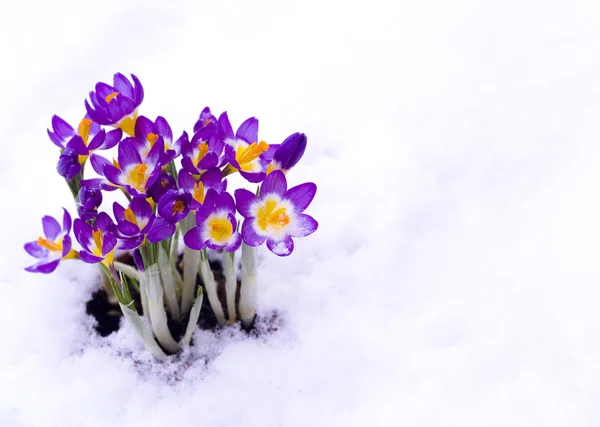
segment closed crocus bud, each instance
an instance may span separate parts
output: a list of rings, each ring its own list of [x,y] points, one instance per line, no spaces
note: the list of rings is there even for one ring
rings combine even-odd
[[[81,170],[81,166],[78,155],[71,147],[67,147],[64,151],[60,156],[57,166],[57,170],[58,174],[67,180],[73,179]]]
[[[178,188],[174,178],[170,175],[166,173],[161,173],[158,179],[153,186],[149,189],[148,194],[152,199],[157,204],[167,191]]]
[[[302,157],[305,151],[307,143],[307,138],[305,134],[297,132],[287,137],[277,149],[274,154],[273,159],[267,170],[267,174],[268,174],[275,170],[281,170],[285,173],[297,164]]]
[[[82,186],[78,194],[79,203],[78,210],[80,218],[86,221],[94,219],[97,215],[97,208],[101,205],[102,201],[102,194],[100,189],[94,188],[89,188],[85,186]]]

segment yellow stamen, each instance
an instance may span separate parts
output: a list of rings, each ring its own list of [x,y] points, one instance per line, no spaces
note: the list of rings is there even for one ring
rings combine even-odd
[[[199,182],[194,184],[193,192],[193,196],[195,200],[199,202],[201,205],[204,201],[205,196],[204,189],[204,184],[201,182]]]
[[[80,259],[79,254],[76,250],[72,249],[71,249],[67,255],[61,258],[64,260],[73,259]]]
[[[79,136],[83,139],[84,144],[87,146],[92,122],[90,119],[84,118],[83,118],[80,123],[78,128],[78,132]]]
[[[39,236],[37,243],[38,245],[43,247],[51,251],[61,251],[62,253],[62,238],[60,239],[56,242],[40,237]]]
[[[105,97],[105,101],[108,103],[110,103],[118,94],[119,96],[119,92],[115,91],[116,92],[112,92],[112,93]]]
[[[103,237],[102,233],[100,229],[96,229],[92,231],[92,236],[95,246],[92,251],[95,256],[101,257],[102,255]]]
[[[258,211],[257,218],[258,226],[265,232],[269,226],[276,228],[281,229],[288,225],[290,220],[289,216],[285,207],[281,207],[277,208],[277,202],[273,200],[268,200],[265,204],[265,208]]]
[[[146,139],[149,141],[151,146],[154,146],[158,138],[158,135],[154,133],[150,132],[149,134],[148,132]]]
[[[196,157],[194,164],[195,167],[198,167],[199,162],[203,159],[208,152],[209,148],[207,144],[205,142],[201,142],[203,143],[198,144],[198,149],[199,151]]]
[[[129,184],[133,187],[140,192],[144,192],[147,179],[146,173],[148,167],[145,163],[140,163],[135,166],[129,173]]]
[[[174,204],[172,210],[172,214],[174,215],[177,213],[183,212],[185,210],[185,206],[183,202],[181,200],[177,200]]]
[[[239,164],[241,169],[245,171],[251,172],[253,168],[251,163],[270,147],[265,141],[261,141],[258,143],[255,142],[251,144],[244,148],[239,148],[236,153],[236,159]]]
[[[210,119],[207,119],[205,122],[205,126],[207,126],[211,123]]]
[[[136,217],[134,213],[129,206],[124,212],[124,216],[126,220],[133,223],[134,224],[138,225]]]
[[[119,169],[121,169],[121,168],[117,160],[113,158],[112,161],[113,166],[114,166]]]
[[[228,240],[231,236],[233,229],[231,224],[228,219],[220,217],[222,218],[214,218],[208,223],[209,229],[209,234],[211,239],[217,243],[221,244]]]
[[[222,174],[222,176],[223,178],[229,175],[238,171],[238,169],[237,169],[230,164],[229,164],[223,169]]]

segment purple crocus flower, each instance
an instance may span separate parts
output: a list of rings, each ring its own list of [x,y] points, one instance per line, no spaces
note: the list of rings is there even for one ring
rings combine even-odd
[[[79,161],[84,164],[87,157],[97,150],[107,150],[118,144],[121,139],[122,133],[122,129],[115,129],[107,133],[103,130],[99,130],[88,144],[86,139],[85,139],[79,135],[74,136],[66,146],[69,147],[76,151],[79,156],[82,156]]]
[[[258,127],[259,123],[257,119],[253,117],[248,119],[241,124],[235,136],[226,111],[219,117],[218,124],[218,132],[220,139],[225,143],[225,154],[227,160],[233,168],[239,170],[240,174],[250,182],[257,183],[262,181],[266,175],[266,170],[273,157],[277,145],[270,145],[263,141],[258,141]]]
[[[307,143],[307,138],[305,134],[296,132],[285,139],[274,152],[273,159],[267,168],[266,175],[270,174],[273,170],[280,170],[286,173],[294,166],[295,166],[302,157],[305,151]]]
[[[118,154],[118,167],[111,164],[104,164],[103,168],[104,176],[111,182],[116,185],[125,187],[130,194],[134,195],[145,195],[150,187],[154,184],[160,175],[161,169],[160,157],[164,150],[161,139],[155,144],[146,158],[142,160],[139,153],[131,142],[131,138],[127,138],[119,143]]]
[[[196,178],[184,169],[179,172],[178,177],[178,181],[179,187],[189,192],[192,195],[191,210],[197,210],[200,206],[204,204],[206,193],[208,189],[212,188],[218,193],[225,191],[227,186],[227,180],[222,180],[222,173],[219,168],[213,167],[202,174],[199,180],[196,180]]]
[[[52,142],[60,148],[65,150],[66,146],[66,143],[71,140],[74,136],[79,135],[83,140],[86,146],[90,137],[93,138],[100,130],[100,125],[90,120],[89,116],[87,115],[82,119],[78,127],[77,133],[65,120],[56,115],[52,117],[52,125],[53,131],[47,130],[49,136]]]
[[[187,232],[184,237],[185,244],[192,249],[199,250],[203,249],[207,247],[214,250],[219,250],[224,249],[228,252],[233,252],[239,248],[242,240],[240,235],[237,231],[237,222],[235,218],[235,206],[233,198],[229,193],[225,192],[217,194],[215,190],[210,189],[207,194],[205,204],[196,211],[196,226]]]
[[[79,161],[79,156],[75,150],[70,147],[67,147],[60,156],[57,166],[57,170],[58,174],[67,180],[71,180],[81,172],[82,167]]]
[[[138,115],[138,108],[143,100],[144,96],[143,88],[139,80],[135,75],[131,74],[134,85],[121,73],[115,73],[113,81],[113,86],[100,82],[96,84],[95,91],[90,91],[90,97],[91,105],[85,100],[85,106],[89,116],[93,121],[102,125],[109,125],[120,128],[128,135],[134,136],[135,123]]]
[[[117,222],[117,229],[120,234],[119,238],[121,241],[120,249],[127,250],[137,248],[143,241],[145,236],[150,230],[155,219],[152,207],[144,196],[138,196],[133,198],[129,205],[126,209],[116,202],[112,205],[115,218]]]
[[[79,252],[80,258],[87,263],[96,263],[101,262],[107,266],[112,265],[117,244],[116,228],[110,217],[104,211],[97,215],[93,228],[87,223],[80,218],[75,219],[73,227],[76,239],[84,249]]]
[[[163,195],[168,191],[172,189],[176,189],[177,185],[174,178],[170,174],[162,172],[159,176],[155,183],[148,189],[147,195],[150,196],[155,203],[158,203]]]
[[[195,133],[190,142],[184,142],[182,145],[182,152],[183,156],[181,162],[182,168],[192,175],[200,175],[210,168],[217,167],[219,162],[219,158],[223,149],[223,144],[218,136],[216,127],[213,123],[200,129]]]
[[[267,239],[267,247],[275,254],[281,256],[288,256],[293,250],[294,245],[292,237],[303,237],[311,234],[318,228],[318,223],[310,216],[302,213],[312,201],[316,192],[316,185],[310,182],[299,185],[287,190],[287,184],[284,172],[276,170],[269,174],[265,179],[260,188],[260,198],[248,190],[240,189],[235,191],[237,209],[245,219],[242,226],[242,234],[244,242],[250,246],[259,246]]]
[[[53,272],[57,267],[60,261],[66,259],[74,259],[78,257],[77,252],[71,249],[71,239],[69,235],[71,227],[71,218],[67,210],[63,208],[64,210],[62,224],[62,228],[57,220],[50,216],[43,216],[42,223],[45,237],[40,237],[35,241],[29,242],[24,245],[24,249],[32,256],[40,260],[37,264],[24,268],[29,272],[37,272],[47,274]]]
[[[159,216],[157,216],[148,235],[148,241],[153,243],[170,238],[175,233],[176,227],[176,223],[187,217],[190,210],[190,206],[192,201],[192,197],[190,193],[182,189],[171,189],[164,193],[158,203],[157,209]]]
[[[85,221],[89,221],[95,219],[98,213],[97,210],[101,204],[103,199],[101,190],[99,188],[89,187],[84,185],[80,189],[78,193],[78,201],[79,199],[78,211],[80,218]]]
[[[135,125],[135,131],[136,143],[141,144],[138,150],[143,158],[149,153],[153,146],[161,136],[163,140],[165,152],[161,161],[162,164],[167,164],[181,153],[181,144],[188,139],[186,134],[173,143],[173,136],[171,128],[166,120],[160,116],[153,122],[144,116],[139,116]]]
[[[199,116],[198,120],[195,124],[193,129],[195,133],[202,128],[207,126],[212,123],[214,124],[218,123],[216,118],[211,112],[209,107],[207,105],[202,111]]]

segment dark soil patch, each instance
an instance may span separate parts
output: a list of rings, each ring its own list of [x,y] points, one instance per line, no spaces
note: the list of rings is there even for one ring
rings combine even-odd
[[[105,337],[118,330],[122,313],[117,303],[113,304],[109,301],[105,290],[102,288],[92,294],[92,299],[86,303],[86,313],[94,317],[97,322],[95,329],[101,336]],[[225,288],[225,278],[221,261],[209,261],[217,286],[217,294],[227,317],[227,308]],[[204,288],[204,296],[198,322],[200,328],[206,330],[212,330],[217,328],[217,321],[209,302]],[[269,319],[264,319],[256,329],[253,324],[249,331],[254,335],[273,332],[278,329],[279,321],[275,312]],[[189,316],[185,316],[179,321],[168,318],[168,325],[173,337],[177,341],[181,338],[186,329]],[[140,295],[134,287],[129,288],[138,313],[142,314],[142,309]],[[119,261],[130,265],[134,265],[133,257],[129,254],[124,254],[118,257]],[[238,279],[236,294],[236,307],[239,301],[240,293],[240,283]],[[177,265],[179,272],[183,273],[182,256],[180,256]],[[196,286],[205,286],[198,275]],[[259,323],[255,320],[255,324]]]

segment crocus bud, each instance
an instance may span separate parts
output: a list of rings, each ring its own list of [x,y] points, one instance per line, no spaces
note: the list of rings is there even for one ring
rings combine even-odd
[[[267,170],[267,174],[275,170],[281,170],[285,173],[295,166],[302,157],[306,148],[307,138],[305,134],[296,132],[285,139],[275,152],[273,159]]]

